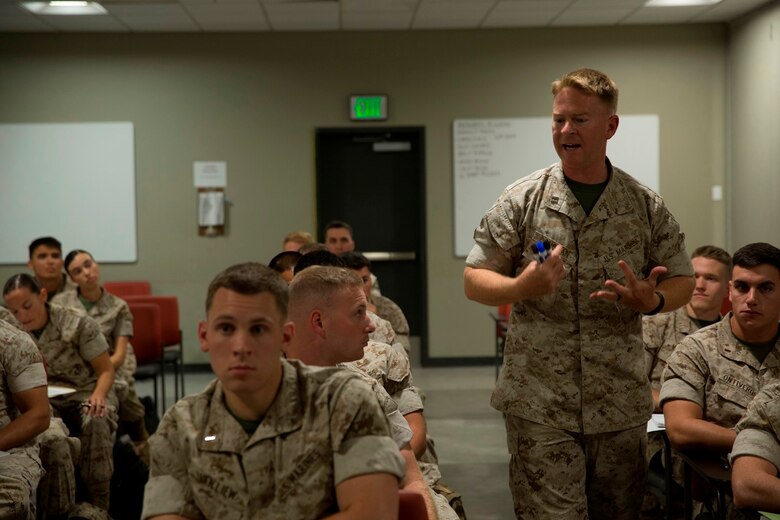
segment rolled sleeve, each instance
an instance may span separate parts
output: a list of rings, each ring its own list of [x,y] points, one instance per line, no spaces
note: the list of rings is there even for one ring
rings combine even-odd
[[[708,363],[699,346],[691,337],[683,340],[676,348],[669,360],[663,374],[663,382],[660,394],[660,402],[662,406],[666,400],[683,399],[697,403],[703,408],[705,403],[705,387],[707,379]]]
[[[738,433],[730,456],[732,461],[740,456],[745,455],[759,457],[772,463],[779,472],[780,470],[780,446],[775,438],[769,433],[761,430],[751,429],[745,429]]]
[[[405,464],[395,443],[390,437],[375,435],[367,435],[350,439],[342,443],[342,449],[334,455],[334,481],[336,485],[350,478],[365,474],[380,473],[389,473],[401,480],[405,473]]]
[[[173,514],[196,520],[204,518],[193,506],[188,499],[187,486],[171,475],[161,475],[150,478],[145,486],[142,519],[146,519],[160,515]]]
[[[36,363],[27,366],[12,378],[8,379],[9,390],[13,393],[19,393],[30,389],[48,385],[45,370],[42,363]]]
[[[698,391],[682,379],[673,379],[664,382],[661,388],[659,401],[662,408],[666,401],[682,399],[693,402],[704,408],[704,397],[702,392]]]
[[[422,400],[417,390],[412,386],[401,391],[397,401],[399,410],[402,415],[406,415],[418,411],[422,411],[424,408]]]
[[[90,317],[86,316],[81,319],[78,341],[80,354],[86,361],[91,361],[101,354],[108,351],[108,345],[101,331],[100,327],[96,321]]]
[[[118,314],[113,336],[116,337],[123,336],[132,337],[133,333],[132,315],[129,310],[129,307],[125,303]]]

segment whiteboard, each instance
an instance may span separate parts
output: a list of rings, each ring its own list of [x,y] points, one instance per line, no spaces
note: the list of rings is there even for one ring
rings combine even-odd
[[[137,260],[134,146],[133,124],[128,122],[104,123],[6,124],[0,124],[0,264],[23,264],[28,262],[28,245],[33,239],[43,236],[54,236],[63,244],[63,255],[75,248],[89,250],[100,262],[132,262]]]
[[[552,143],[550,116],[535,118],[461,119],[453,121],[453,161],[455,257],[466,257],[473,246],[473,232],[486,212],[498,198],[504,188],[521,178],[559,161]],[[620,117],[618,131],[608,142],[607,154],[613,165],[622,169],[657,193],[659,188],[659,119],[657,115],[629,115]]]

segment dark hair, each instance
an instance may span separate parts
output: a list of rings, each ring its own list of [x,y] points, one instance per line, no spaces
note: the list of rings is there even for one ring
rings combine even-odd
[[[278,254],[272,258],[268,265],[278,273],[282,273],[294,267],[297,261],[301,258],[302,254],[296,251],[285,251]]]
[[[277,307],[281,314],[282,319],[286,319],[288,298],[287,285],[277,272],[262,264],[254,262],[247,262],[229,267],[217,275],[211,282],[208,288],[206,303],[206,312],[210,310],[214,296],[218,289],[223,288],[244,295],[254,295],[268,291],[274,297]]]
[[[327,232],[331,229],[346,229],[349,233],[351,238],[353,235],[353,230],[351,226],[347,223],[343,221],[339,220],[332,220],[326,224],[323,230],[323,238],[327,236]]]
[[[312,251],[301,256],[294,268],[294,275],[296,275],[308,267],[314,266],[316,265],[321,266],[346,267],[343,261],[340,257],[329,251]]]
[[[780,249],[770,244],[760,242],[746,245],[735,252],[733,256],[733,265],[746,268],[754,267],[765,264],[769,264],[780,272]]]
[[[69,266],[73,261],[77,255],[82,253],[88,255],[93,261],[94,259],[91,253],[85,250],[79,249],[74,249],[68,253],[64,260],[64,266],[65,270],[68,274],[70,276],[69,270]]]
[[[316,251],[329,251],[328,247],[324,244],[319,242],[313,242],[311,243],[302,245],[298,252],[303,255]]]
[[[7,280],[3,288],[3,296],[7,295],[14,290],[22,288],[27,288],[32,294],[40,294],[41,289],[34,277],[26,273],[20,273],[12,276]]]
[[[32,259],[35,250],[42,245],[59,250],[61,254],[62,250],[62,246],[60,242],[56,238],[49,236],[41,237],[34,240],[29,244],[28,248],[29,254],[29,258]]]
[[[356,251],[351,252],[343,253],[340,257],[343,262],[347,268],[354,270],[360,270],[366,267],[370,270],[371,266],[371,261],[361,253]]]

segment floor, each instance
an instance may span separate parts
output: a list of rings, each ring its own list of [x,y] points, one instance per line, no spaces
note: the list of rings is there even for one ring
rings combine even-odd
[[[469,520],[505,520],[513,517],[512,502],[507,484],[508,458],[502,417],[500,413],[489,407],[489,400],[494,382],[495,373],[492,367],[423,368],[418,366],[413,369],[414,382],[425,394],[425,413],[429,431],[435,442],[444,484],[462,495],[465,510]],[[195,393],[201,390],[213,377],[208,373],[188,373],[186,377],[186,393]],[[149,380],[135,383],[139,396],[152,395],[152,384]],[[173,404],[173,378],[169,377],[167,391],[167,407]]]

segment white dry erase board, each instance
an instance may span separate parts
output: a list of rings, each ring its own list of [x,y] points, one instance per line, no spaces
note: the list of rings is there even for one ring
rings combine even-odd
[[[550,117],[534,118],[476,119],[461,119],[453,121],[453,163],[455,256],[466,257],[473,246],[473,232],[484,214],[494,203],[504,188],[518,179],[558,161],[552,142]],[[607,154],[613,165],[622,169],[656,192],[659,186],[659,119],[657,115],[621,115],[617,133],[608,141]]]
[[[104,123],[6,124],[0,124],[0,246],[0,264],[22,264],[28,261],[28,245],[34,238],[52,235],[63,243],[63,255],[75,248],[89,250],[100,262],[132,262],[137,260],[134,146],[133,124],[128,122]]]

